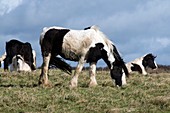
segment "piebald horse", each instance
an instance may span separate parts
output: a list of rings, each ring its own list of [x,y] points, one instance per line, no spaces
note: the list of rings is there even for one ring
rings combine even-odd
[[[117,86],[121,86],[125,84],[126,84],[126,76],[128,75],[128,71],[123,60],[119,54],[115,46],[96,26],[92,26],[84,29],[85,30],[76,30],[70,29],[54,26],[55,27],[44,28],[40,36],[40,43],[43,60],[43,62],[40,76],[39,80],[39,84],[49,85],[48,75],[48,71],[50,64],[54,65],[58,68],[63,70],[68,73],[71,74],[71,67],[59,57],[56,56],[60,55],[63,58],[67,60],[74,61],[78,62],[73,78],[72,77],[70,86],[73,87],[77,87],[78,79],[78,77],[84,65],[84,63],[89,63],[90,65],[89,73],[90,75],[90,81],[89,86],[93,86],[97,85],[96,76],[96,66],[97,62],[99,59],[103,59],[108,66],[110,70],[112,80],[114,80],[116,85]]]
[[[126,63],[127,68],[129,73],[138,72],[143,75],[147,75],[148,74],[146,70],[147,66],[148,67],[155,70],[158,68],[157,64],[155,60],[156,56],[155,56],[151,53],[149,53],[139,58],[137,58],[134,60],[130,62]]]

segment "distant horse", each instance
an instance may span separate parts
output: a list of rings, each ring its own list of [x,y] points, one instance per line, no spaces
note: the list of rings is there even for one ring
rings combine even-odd
[[[19,55],[15,55],[12,59],[12,63],[10,65],[10,71],[13,72],[11,71],[25,72],[31,72],[32,70],[30,66],[21,55],[17,54]],[[33,58],[33,65],[36,66],[36,54],[35,50],[32,50]]]
[[[128,62],[126,65],[129,73],[136,72],[134,71],[141,73],[139,74],[147,75],[146,68],[148,67],[152,69],[157,69],[158,67],[155,60],[156,56],[152,55],[154,54],[149,53],[149,54],[143,56],[134,60],[135,61]]]
[[[111,77],[115,82],[117,86],[121,86],[125,84],[126,84],[126,78],[125,78],[128,73],[127,69],[123,60],[120,56],[114,44],[95,26],[93,26],[83,29],[85,30],[75,30],[59,27],[53,26],[55,27],[44,28],[41,34],[40,39],[40,43],[43,60],[42,69],[39,81],[39,85],[40,84],[48,85],[48,69],[51,64],[56,66],[57,68],[61,69],[70,74],[71,74],[72,68],[65,62],[60,58],[56,56],[59,55],[63,58],[67,60],[76,61],[78,61],[78,64],[75,70],[74,76],[71,81],[71,87],[77,87],[78,77],[83,67],[84,63],[89,63],[90,65],[89,73],[90,75],[90,81],[89,86],[93,86],[97,85],[96,77],[96,66],[97,62],[99,59],[103,59],[110,69]]]
[[[8,70],[8,66],[12,63],[12,58],[17,55],[21,55],[24,59],[24,60],[31,68],[31,70],[36,70],[36,67],[33,54],[33,50],[30,43],[28,42],[24,43],[20,41],[13,39],[7,42],[6,43],[6,53],[5,51],[6,55],[4,61],[4,70]]]
[[[19,45],[23,43],[18,42],[20,41],[14,40],[12,40],[8,42],[7,41],[6,48],[8,52],[8,56],[7,57],[7,52],[4,53],[0,58],[0,62],[4,61],[4,68],[8,69],[8,64],[10,68],[10,71],[32,71],[32,69],[30,65],[31,63],[34,67],[35,69],[36,65],[36,54],[35,50],[32,50],[31,55],[30,52],[30,48],[29,43],[27,47],[27,43],[22,45]],[[31,62],[31,61],[31,56],[32,54],[33,62]],[[10,47],[9,45],[10,42]],[[22,56],[21,54],[22,52]]]

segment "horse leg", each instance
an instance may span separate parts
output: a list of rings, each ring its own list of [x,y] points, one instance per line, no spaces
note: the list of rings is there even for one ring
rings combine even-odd
[[[97,85],[96,76],[95,78],[96,74],[96,63],[90,63],[90,71],[89,69],[90,80],[89,87],[96,86]]]
[[[4,59],[4,71],[8,71],[8,68],[9,64],[13,63],[12,62],[12,58],[11,60],[8,56]]]
[[[43,62],[42,66],[41,73],[39,80],[39,84],[44,84],[45,86],[49,86],[48,76],[48,72],[49,62],[51,57],[51,53],[50,52],[47,56],[43,55]]]
[[[4,62],[4,71],[7,71],[8,69],[7,57],[6,59],[5,57]]]
[[[82,70],[84,63],[80,62],[79,62],[75,70],[75,72],[73,78],[72,77],[70,87],[72,88],[77,87],[78,78],[79,74]]]

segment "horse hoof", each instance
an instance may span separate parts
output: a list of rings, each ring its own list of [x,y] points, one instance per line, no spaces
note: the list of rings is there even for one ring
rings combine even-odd
[[[71,82],[70,86],[69,84],[70,89],[76,88],[77,86],[77,82]]]
[[[49,83],[45,83],[47,84],[43,84],[43,87],[47,87],[51,88],[53,86]]]
[[[44,87],[52,87],[51,83],[49,81],[47,82],[39,81],[38,85]]]
[[[76,86],[69,85],[69,89],[76,89],[78,87]]]
[[[97,86],[97,83],[95,82],[90,82],[89,85],[89,87],[93,87]]]
[[[73,78],[70,83],[70,88],[73,89],[71,88],[76,88],[77,86],[77,80]]]
[[[9,70],[8,69],[4,69],[4,72],[9,72]]]

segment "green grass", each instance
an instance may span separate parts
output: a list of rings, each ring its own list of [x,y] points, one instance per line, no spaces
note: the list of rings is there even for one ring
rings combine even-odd
[[[109,72],[103,71],[97,71],[97,79],[98,85],[95,87],[88,87],[89,80],[89,76],[87,71],[83,71],[79,77],[78,83],[78,87],[74,89],[69,89],[69,83],[72,76],[68,75],[63,72],[59,70],[50,70],[49,74],[49,78],[53,87],[45,88],[38,85],[38,81],[40,73],[40,69],[32,73],[16,73],[4,72],[1,68],[0,73],[0,112],[5,113],[23,113],[27,112],[46,113],[128,113],[160,113],[164,112],[165,113],[170,111],[170,73],[152,74],[147,76],[143,76],[138,74],[133,74],[127,79],[128,85],[121,88],[118,88],[114,86],[110,77]]]

